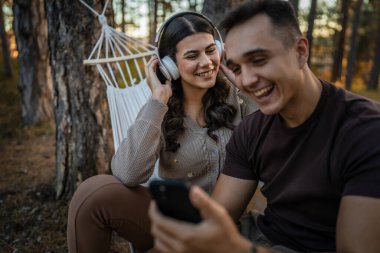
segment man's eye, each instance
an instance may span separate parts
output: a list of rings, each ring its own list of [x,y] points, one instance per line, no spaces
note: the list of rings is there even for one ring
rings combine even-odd
[[[263,64],[266,60],[266,58],[255,58],[251,61],[255,64]]]
[[[240,67],[235,67],[231,68],[231,70],[235,75],[240,73]]]

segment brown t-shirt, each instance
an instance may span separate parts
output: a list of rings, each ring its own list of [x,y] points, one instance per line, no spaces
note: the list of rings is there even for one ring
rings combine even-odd
[[[325,82],[320,82],[323,88],[320,100],[313,114],[300,126],[293,128],[287,128],[283,125],[279,115],[267,116],[259,111],[246,117],[243,121],[235,130],[226,148],[226,159],[222,173],[237,178],[263,181],[262,193],[268,199],[268,205],[265,211],[265,215],[259,218],[259,227],[266,236],[274,242],[299,251],[335,251],[335,237],[336,223],[339,205],[342,195],[359,195],[380,198],[380,104],[374,102],[349,92]]]

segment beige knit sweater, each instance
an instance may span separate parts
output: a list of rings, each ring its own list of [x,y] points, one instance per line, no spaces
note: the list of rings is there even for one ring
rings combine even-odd
[[[164,179],[183,179],[198,184],[204,188],[207,192],[211,192],[216,182],[225,158],[225,147],[232,134],[231,130],[224,127],[213,132],[218,136],[219,140],[217,143],[207,135],[207,128],[202,128],[198,124],[188,117],[184,117],[184,122],[185,130],[183,135],[178,138],[181,147],[174,153],[164,151],[164,140],[161,130],[161,126],[164,116],[168,109],[168,107],[157,100],[150,98],[142,108],[139,113],[134,124],[129,127],[126,138],[122,142],[119,147],[112,160],[111,166],[113,174],[127,186],[135,186],[144,183],[150,178],[153,173],[155,162],[159,157],[158,175]],[[236,125],[240,122],[242,117],[252,112],[257,109],[256,105],[247,98],[240,94],[237,94],[237,90],[233,86],[227,101],[238,109],[234,123]]]

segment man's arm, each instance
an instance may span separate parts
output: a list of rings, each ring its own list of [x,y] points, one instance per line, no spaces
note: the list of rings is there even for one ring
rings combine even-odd
[[[337,252],[353,253],[360,252],[364,252],[368,253],[375,252],[379,252],[380,246],[380,199],[376,198],[359,196],[344,196],[341,201],[337,224]]]
[[[247,206],[253,195],[258,185],[257,181],[251,180],[245,180],[229,176],[220,173],[216,186],[212,194],[212,198],[214,199],[225,208],[226,208],[229,213],[235,222],[239,219]]]

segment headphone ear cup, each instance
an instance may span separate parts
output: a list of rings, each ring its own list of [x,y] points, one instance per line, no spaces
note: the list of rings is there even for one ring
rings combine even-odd
[[[164,75],[165,77],[167,76],[163,73],[165,72],[171,77],[166,79],[171,80],[177,80],[180,76],[179,71],[175,63],[169,56],[166,56],[161,59],[162,66],[160,67],[164,67],[166,71],[161,71]],[[161,70],[161,68],[159,69]]]
[[[220,57],[222,57],[223,53],[223,46],[222,42],[218,41],[220,40],[215,40],[215,42],[216,48],[218,52]]]

